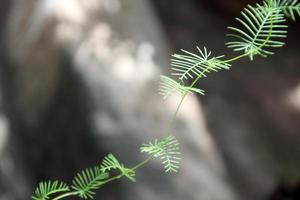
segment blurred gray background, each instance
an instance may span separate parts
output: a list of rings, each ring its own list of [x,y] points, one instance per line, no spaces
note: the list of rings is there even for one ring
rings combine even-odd
[[[229,0],[32,0],[1,0],[0,9],[0,200],[29,200],[38,182],[49,179],[70,182],[75,173],[84,168],[99,164],[107,153],[112,152],[126,165],[132,166],[145,157],[139,153],[139,145],[164,135],[164,130],[176,108],[179,99],[175,96],[165,101],[157,94],[159,75],[170,73],[169,58],[172,53],[178,53],[181,48],[196,52],[196,46],[205,46],[216,55],[235,56],[224,45],[227,26],[236,24],[234,18],[245,5],[256,1]],[[246,58],[235,63],[231,70],[214,73],[199,82],[198,86],[206,90],[206,95],[201,97],[191,96],[185,101],[173,130],[181,144],[182,160],[180,172],[171,176],[165,174],[159,162],[153,162],[137,172],[137,184],[122,180],[101,188],[96,199],[152,200],[156,199],[177,200],[300,200],[300,56],[299,46],[300,22],[289,22],[290,28],[286,46],[275,51],[275,55],[266,59],[257,57],[252,63]]]

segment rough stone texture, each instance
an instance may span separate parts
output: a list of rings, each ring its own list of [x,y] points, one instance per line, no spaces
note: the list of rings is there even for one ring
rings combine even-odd
[[[38,181],[49,179],[59,179],[67,181],[80,169],[98,163],[107,152],[112,152],[127,164],[132,165],[145,157],[138,153],[139,144],[163,135],[165,127],[174,111],[179,99],[175,97],[163,102],[157,94],[158,78],[160,73],[168,71],[168,49],[160,26],[148,1],[144,0],[128,0],[124,1],[110,0],[29,1],[15,0],[12,4],[5,38],[6,42],[1,51],[7,51],[6,64],[3,68],[2,84],[4,111],[11,129],[9,129],[9,140],[1,151],[0,174],[5,174],[6,179],[0,179],[0,187],[2,191],[1,200],[27,199]],[[190,97],[185,103],[178,117],[178,122],[174,131],[181,143],[183,159],[180,173],[171,176],[164,174],[159,162],[154,162],[137,173],[138,184],[130,183],[125,180],[105,187],[98,198],[107,199],[194,199],[210,199],[235,200],[235,195],[227,176],[226,168],[215,144],[206,127],[202,109],[195,97]],[[9,174],[6,169],[13,170]]]

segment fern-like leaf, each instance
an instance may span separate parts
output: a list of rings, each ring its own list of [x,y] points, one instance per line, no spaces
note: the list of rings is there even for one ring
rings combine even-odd
[[[65,183],[57,181],[49,181],[47,182],[43,182],[39,183],[39,184],[35,191],[33,196],[32,197],[33,200],[45,200],[49,199],[52,194],[63,192],[66,192],[70,190],[68,186]]]
[[[108,154],[104,159],[100,167],[103,172],[107,172],[113,169],[115,170],[119,170],[121,173],[121,174],[125,176],[132,181],[135,181],[135,171],[129,168],[127,168],[117,160],[117,158],[112,154]]]
[[[78,192],[78,196],[81,198],[88,199],[93,199],[95,194],[94,190],[95,190],[99,189],[106,179],[108,178],[109,174],[105,172],[102,171],[100,167],[95,167],[93,168],[88,168],[84,170],[77,174],[72,182],[73,183],[71,187],[76,191]]]
[[[211,57],[211,52],[207,51],[208,50],[204,47],[202,51],[198,46],[197,49],[199,53],[200,54],[196,54],[183,50],[184,54],[175,54],[172,56],[171,63],[172,68],[173,72],[172,75],[178,76],[180,80],[191,78],[193,80],[194,76],[199,77],[206,77],[206,74],[210,72],[215,71],[215,72],[221,69],[228,69],[231,65],[220,60],[220,59],[225,56]]]
[[[260,55],[264,57],[268,56],[273,54],[273,52],[264,48],[267,47],[282,47],[285,43],[278,40],[280,38],[285,38],[287,33],[286,28],[288,27],[282,23],[286,21],[284,15],[278,7],[276,3],[272,0],[268,2],[264,1],[262,5],[256,4],[256,8],[249,5],[241,13],[244,18],[235,18],[243,27],[243,29],[232,27],[227,27],[234,33],[227,35],[231,37],[236,40],[226,43],[227,46],[234,49],[234,51],[243,51],[248,55],[252,61],[255,55]]]
[[[181,95],[182,96],[188,93],[193,94],[193,93],[197,93],[203,95],[204,95],[204,90],[199,89],[197,88],[186,86],[166,76],[161,75],[160,77],[160,81],[159,94],[161,94],[163,97],[165,99],[172,95],[173,93],[177,93]]]
[[[169,136],[165,138],[164,137],[161,141],[155,140],[153,143],[151,142],[147,144],[143,144],[141,148],[141,152],[145,152],[154,157],[158,157],[161,159],[164,166],[166,172],[177,172],[177,171],[179,167],[179,163],[180,157],[179,158],[180,153],[179,148],[179,144],[177,140],[176,140],[174,136]]]
[[[289,18],[291,18],[294,22],[296,19],[296,17],[300,17],[300,2],[297,0],[275,0],[275,2],[274,2],[278,8],[282,10],[285,15]]]

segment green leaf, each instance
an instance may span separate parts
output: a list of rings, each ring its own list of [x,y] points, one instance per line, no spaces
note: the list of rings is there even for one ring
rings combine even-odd
[[[294,22],[296,19],[296,17],[300,17],[300,2],[297,0],[275,0],[274,2],[278,8],[282,10],[286,17],[291,18]]]
[[[178,76],[180,80],[191,78],[193,80],[194,76],[199,77],[206,77],[206,74],[212,72],[216,72],[221,69],[228,69],[231,65],[222,61],[223,60],[219,60],[225,56],[211,57],[211,52],[207,51],[206,47],[204,47],[202,51],[198,46],[197,49],[200,53],[198,54],[192,53],[185,50],[181,51],[185,53],[183,54],[175,54],[172,56],[171,63],[172,68],[173,72],[172,75]]]
[[[57,193],[65,192],[70,191],[69,186],[68,187],[65,183],[57,181],[55,181],[41,182],[36,189],[33,196],[32,197],[33,200],[46,200],[50,198],[50,195]]]
[[[159,94],[161,94],[163,97],[165,99],[172,95],[173,93],[177,93],[183,96],[186,94],[191,93],[189,94],[197,93],[203,95],[204,95],[204,90],[199,89],[197,88],[186,86],[185,86],[170,78],[166,76],[161,75],[160,77],[160,81]]]
[[[287,26],[282,23],[286,21],[284,15],[274,2],[272,0],[263,2],[263,5],[256,4],[256,7],[249,6],[242,11],[241,14],[243,18],[235,18],[241,24],[242,28],[229,27],[227,28],[234,33],[226,35],[235,40],[226,43],[227,46],[234,49],[234,51],[242,51],[248,55],[252,61],[255,55],[260,55],[264,57],[268,56],[274,53],[266,48],[272,47],[282,47],[285,43],[280,41],[281,38],[285,38],[287,34],[286,30]]]
[[[127,168],[117,160],[115,156],[112,154],[108,154],[104,159],[100,167],[103,172],[107,172],[113,169],[115,170],[119,170],[121,173],[121,174],[125,176],[132,181],[135,181],[135,171],[129,168]]]
[[[109,175],[108,173],[102,171],[101,168],[96,166],[97,167],[92,168],[88,168],[84,170],[77,174],[72,182],[73,183],[71,187],[76,191],[78,192],[78,196],[81,198],[88,199],[93,199],[95,194],[94,190],[96,190],[100,188]]]
[[[162,165],[163,163],[166,172],[177,172],[177,171],[179,167],[179,163],[180,157],[179,158],[180,153],[179,148],[179,144],[177,140],[176,140],[174,136],[169,136],[165,138],[164,137],[161,141],[155,140],[153,143],[151,142],[147,144],[143,144],[141,148],[140,147],[141,152],[145,152],[154,157],[159,158],[162,160]]]

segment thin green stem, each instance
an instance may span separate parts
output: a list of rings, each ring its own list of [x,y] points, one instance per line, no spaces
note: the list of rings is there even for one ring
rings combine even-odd
[[[264,42],[264,43],[259,46],[260,49],[264,47],[268,42],[270,39],[272,35],[273,27],[273,21],[271,18],[270,29],[269,34],[268,35]],[[271,2],[270,3],[271,5]]]
[[[142,167],[146,164],[153,159],[155,158],[153,156],[149,156],[148,158],[138,164],[132,168],[130,169],[134,171],[137,169]]]
[[[182,97],[176,109],[175,113],[174,113],[170,122],[168,126],[168,128],[166,134],[170,134],[169,133],[171,130],[174,124],[177,117],[179,111],[182,105],[184,100],[188,94],[188,92],[186,92]],[[193,87],[202,76],[201,73],[192,83],[189,87]]]
[[[57,200],[62,199],[69,196],[75,196],[79,193],[77,192],[70,192],[63,194],[52,199],[53,200]]]
[[[103,182],[103,184],[105,184],[114,180],[122,178],[124,175],[125,174],[121,174],[114,176],[110,178]]]
[[[139,163],[130,169],[133,171],[137,170],[137,169],[142,167],[154,158],[153,156],[149,156],[148,158]],[[109,182],[114,181],[114,180],[122,178],[122,177],[126,175],[122,173],[121,174],[114,176],[110,178],[103,182],[103,184],[105,184]]]
[[[185,93],[182,97],[176,109],[175,113],[174,113],[170,122],[168,126],[168,128],[166,132],[166,134],[170,134],[169,133],[171,130],[174,124],[177,117],[179,111],[185,98],[188,94],[189,93]]]
[[[179,111],[182,105],[184,100],[188,94],[188,92],[186,92],[182,97],[176,109],[175,113],[174,113],[170,122],[167,130],[167,134],[169,134],[169,133],[172,128],[174,124]],[[225,63],[230,63],[234,61],[238,60],[249,55],[249,53],[245,53],[240,55],[223,61]],[[272,35],[273,27],[273,22],[271,19],[271,25],[269,33],[263,44],[260,45],[259,48],[263,48],[267,43],[270,39]],[[192,83],[189,87],[193,87],[198,81],[202,76],[201,73]]]
[[[142,167],[154,158],[153,156],[149,156],[148,158],[139,163],[130,169],[133,171],[134,171]],[[110,178],[103,182],[103,184],[105,184],[109,182],[114,181],[114,180],[122,178],[122,177],[126,175],[122,173],[120,174],[119,174]]]
[[[173,115],[168,127],[166,134],[170,134],[169,133],[174,125],[176,119],[179,111],[182,105],[184,100],[188,94],[188,92],[186,92],[182,97]],[[149,156],[148,158],[139,163],[130,169],[134,171],[144,166],[145,165],[155,157],[153,156]],[[53,200],[59,200],[65,198],[65,197],[74,196],[78,195],[78,192],[74,191],[72,192],[68,192],[52,199]],[[249,53],[245,53],[243,54],[229,59],[222,61],[225,63],[230,63],[234,61],[238,60],[249,55]],[[258,48],[261,48],[265,46],[267,44],[271,37],[273,28],[272,23],[273,23],[271,20],[271,24],[270,31],[266,39],[262,45]],[[105,184],[115,180],[118,179],[119,179],[126,175],[122,173],[121,174],[114,176],[110,178],[103,182],[103,184]],[[202,76],[201,73],[190,85],[189,87],[193,87],[198,81]]]
[[[170,134],[169,133],[171,130],[174,124],[177,117],[179,111],[182,105],[184,100],[188,94],[188,92],[186,92],[182,97],[176,109],[174,114],[173,115],[169,124],[168,127],[166,134]],[[230,59],[223,61],[225,63],[229,63],[237,60],[247,56],[249,55],[249,53],[245,53],[245,54],[240,55]],[[198,81],[202,76],[201,73],[189,86],[189,87],[193,87]]]
[[[148,158],[139,163],[130,169],[134,171],[144,166],[145,165],[154,158],[153,156],[149,156]],[[74,196],[78,195],[78,192],[74,191],[73,192],[69,192],[56,197],[51,200],[57,200],[65,198],[65,197]],[[105,184],[115,180],[118,179],[119,179],[126,175],[122,173],[123,174],[119,174],[110,178],[103,182],[103,184]]]
[[[230,63],[234,61],[238,60],[249,55],[249,53],[247,53],[240,55],[229,59],[222,61],[225,63]]]

